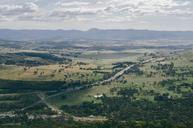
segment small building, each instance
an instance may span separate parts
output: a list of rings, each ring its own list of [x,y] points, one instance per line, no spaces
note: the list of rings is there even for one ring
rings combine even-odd
[[[99,98],[103,97],[103,94],[99,94],[101,95],[94,95],[94,98]]]

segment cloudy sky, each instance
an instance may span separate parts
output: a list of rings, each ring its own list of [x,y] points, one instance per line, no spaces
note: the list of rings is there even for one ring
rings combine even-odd
[[[0,28],[23,29],[78,29],[85,30],[91,28],[114,29],[143,29],[166,30],[193,30],[193,0],[0,0]]]

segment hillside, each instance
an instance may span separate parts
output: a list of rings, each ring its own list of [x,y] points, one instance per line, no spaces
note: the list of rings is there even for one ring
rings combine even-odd
[[[20,41],[27,40],[61,40],[74,39],[72,40],[81,39],[101,40],[153,40],[168,39],[182,40],[186,39],[189,40],[193,39],[193,32],[191,31],[160,31],[140,30],[130,30],[132,29],[126,30],[121,30],[115,29],[107,30],[95,29],[91,29],[87,31],[73,30],[14,30],[4,29],[0,29],[0,39],[9,40],[16,40]]]

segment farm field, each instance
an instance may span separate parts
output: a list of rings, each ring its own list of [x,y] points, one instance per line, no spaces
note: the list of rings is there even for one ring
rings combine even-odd
[[[146,121],[151,120],[156,125],[164,123],[165,119],[171,120],[173,126],[188,125],[183,120],[190,122],[193,120],[189,113],[193,112],[192,108],[193,82],[193,50],[184,46],[183,49],[176,44],[170,48],[166,48],[162,46],[157,48],[144,48],[144,47],[133,49],[127,48],[112,50],[109,45],[106,50],[100,50],[92,46],[86,50],[87,44],[81,45],[83,48],[77,48],[67,47],[63,49],[39,49],[33,50],[13,48],[4,48],[0,49],[0,83],[0,124],[16,126],[23,126],[27,125],[26,121],[20,120],[25,117],[31,121],[45,123],[49,120],[55,123],[59,120],[63,120],[68,125],[72,124],[79,126],[89,122],[89,125],[102,125],[106,122],[112,123],[111,120],[120,122],[124,121],[136,125],[143,125]],[[178,107],[174,106],[178,103]],[[183,113],[183,117],[179,116]],[[119,125],[127,125],[122,123]]]
[[[182,77],[172,76],[166,76],[160,71],[155,71],[157,70],[151,68],[151,66],[155,66],[159,64],[169,64],[174,63],[175,67],[173,67],[177,70],[183,67],[187,69],[188,70],[193,70],[193,62],[191,62],[191,57],[189,56],[193,56],[193,51],[190,51],[182,53],[179,55],[175,55],[171,57],[169,57],[165,60],[161,62],[153,63],[149,63],[142,66],[139,68],[143,71],[143,75],[137,75],[133,73],[126,74],[121,77],[115,81],[109,84],[96,86],[90,89],[85,90],[72,94],[67,95],[65,99],[57,100],[61,98],[62,97],[54,97],[56,98],[50,100],[50,102],[57,105],[57,104],[61,105],[62,104],[70,104],[68,105],[75,104],[79,104],[82,102],[90,101],[99,102],[99,100],[94,96],[100,95],[113,96],[111,97],[116,96],[115,93],[112,93],[111,90],[117,88],[139,88],[142,93],[135,97],[138,99],[148,99],[153,100],[154,96],[148,93],[148,91],[153,91],[156,93],[160,94],[169,93],[171,96],[176,97],[180,97],[182,96],[172,90],[168,90],[167,88],[160,85],[159,86],[159,82],[166,80],[179,79]],[[186,81],[191,83],[193,80],[192,76],[186,77],[187,80],[182,81],[181,79],[179,83],[183,83],[185,81]],[[182,66],[180,63],[184,64]],[[188,63],[184,63],[182,62],[186,62]],[[180,73],[182,72],[177,72]],[[189,91],[191,90],[186,90]]]

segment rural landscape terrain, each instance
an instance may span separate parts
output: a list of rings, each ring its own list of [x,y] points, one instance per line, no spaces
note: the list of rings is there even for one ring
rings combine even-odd
[[[68,31],[58,30],[54,31],[38,30],[6,30],[0,29],[0,128],[189,128],[193,127],[193,32],[178,32],[135,30],[105,30],[93,29],[86,31],[78,31],[74,30]]]

